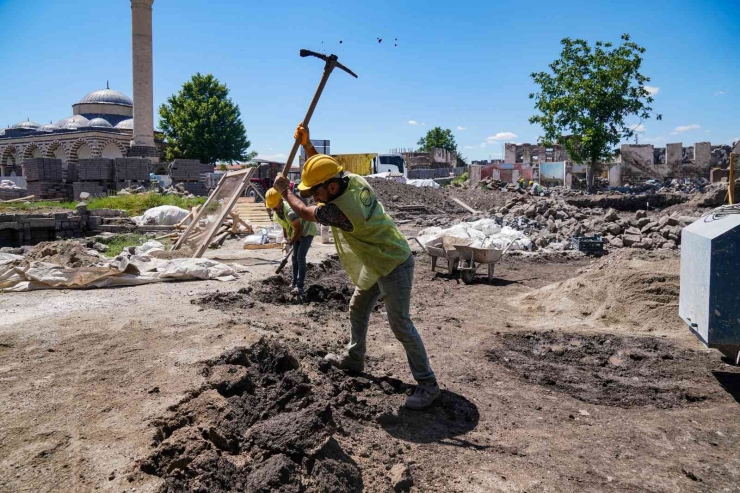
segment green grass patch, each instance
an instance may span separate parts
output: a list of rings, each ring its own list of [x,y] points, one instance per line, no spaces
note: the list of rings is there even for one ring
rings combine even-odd
[[[467,182],[469,178],[469,174],[467,171],[464,173],[450,182],[452,186],[460,187],[461,186],[466,182]]]
[[[115,195],[93,198],[87,202],[88,209],[97,209],[101,208],[120,209],[124,210],[131,216],[141,215],[145,211],[152,208],[164,205],[171,205],[186,209],[192,206],[199,205],[205,203],[206,197],[185,198],[174,195],[163,195],[156,193],[140,193],[142,194],[122,195]]]
[[[104,254],[107,257],[115,257],[120,254],[125,247],[132,246],[139,246],[146,242],[149,239],[144,235],[131,233],[129,234],[125,234],[117,235],[105,244],[109,247]]]
[[[131,216],[136,216],[151,208],[164,205],[173,205],[184,209],[205,203],[206,197],[185,198],[174,195],[163,195],[156,193],[143,193],[128,195],[112,195],[93,198],[87,201],[88,209],[96,209],[105,208],[125,210]],[[76,208],[77,202],[34,201],[27,203],[0,203],[0,212],[23,211],[40,211],[52,209],[63,209],[72,210]]]

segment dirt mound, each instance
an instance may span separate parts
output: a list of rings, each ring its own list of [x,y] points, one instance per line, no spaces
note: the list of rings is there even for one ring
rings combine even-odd
[[[307,270],[303,302],[309,303],[313,302],[322,304],[326,308],[342,311],[346,311],[349,306],[349,302],[354,291],[354,286],[347,275],[337,257],[331,257],[317,264],[309,263]],[[287,266],[283,273],[251,284],[253,289],[252,298],[264,303],[281,304],[291,304],[299,302],[290,292],[292,275],[288,272],[291,266]]]
[[[507,192],[502,192],[498,190],[485,190],[478,188],[458,188],[452,187],[444,191],[448,196],[456,198],[462,201],[474,209],[484,212],[503,206],[512,199],[513,195]]]
[[[444,392],[440,402],[423,413],[394,410],[390,402],[394,397],[397,403],[411,387],[394,378],[350,375],[333,368],[316,354],[300,348],[296,355],[280,343],[263,339],[252,346],[235,348],[206,363],[202,372],[208,382],[171,409],[165,418],[155,421],[154,451],[139,463],[140,471],[165,479],[161,491],[269,491],[310,492],[317,491],[352,492],[364,490],[385,491],[392,489],[386,473],[398,462],[399,444],[385,434],[377,435],[377,425],[384,427],[390,435],[408,440],[428,442],[466,433],[476,426],[479,418],[475,405],[455,394]],[[349,455],[368,448],[368,440],[378,443],[370,448],[391,453]],[[375,438],[368,438],[368,430]]]
[[[96,264],[102,260],[99,257],[88,253],[89,249],[85,248],[82,244],[74,241],[55,241],[53,242],[42,242],[37,245],[26,255],[26,259],[30,261],[39,261],[73,268],[88,267]]]
[[[242,288],[235,292],[224,292],[216,291],[199,298],[191,300],[191,304],[195,304],[220,310],[225,309],[248,309],[254,307],[254,300],[249,296],[253,288]]]
[[[369,178],[368,181],[374,189],[379,200],[384,205],[385,209],[390,211],[399,210],[406,206],[424,206],[428,212],[433,214],[440,213],[465,213],[466,211],[449,198],[445,189],[434,189],[427,187],[418,187],[399,183],[392,180],[373,178]]]
[[[519,375],[522,380],[568,394],[577,399],[594,404],[627,408],[637,406],[653,405],[659,408],[673,408],[709,399],[723,392],[710,371],[724,365],[712,353],[676,348],[670,342],[650,337],[620,337],[609,334],[587,335],[548,331],[519,334],[508,334],[501,336],[500,345],[489,352],[489,359],[502,365]]]
[[[657,332],[672,332],[685,326],[678,316],[678,301],[680,281],[679,257],[675,252],[661,251],[650,252],[624,250],[618,254],[614,253],[597,261],[589,268],[574,278],[544,287],[521,298],[522,303],[536,315],[558,316],[586,320],[598,326],[610,327],[619,326]]]
[[[314,397],[307,374],[302,370],[295,356],[279,344],[262,340],[250,348],[237,348],[208,363],[204,370],[209,385],[193,393],[193,397],[174,407],[171,416],[158,422],[157,449],[139,465],[143,472],[164,478],[163,491],[331,491],[346,492],[363,490],[362,476],[355,462],[346,455],[333,436],[337,427],[331,406],[325,400]]]

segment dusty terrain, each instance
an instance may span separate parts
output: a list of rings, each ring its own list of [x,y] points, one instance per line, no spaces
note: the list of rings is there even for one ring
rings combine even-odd
[[[427,255],[418,253],[411,311],[444,391],[440,402],[427,411],[411,412],[400,407],[413,383],[403,352],[388,327],[382,302],[371,316],[367,373],[348,376],[321,363],[324,353],[339,350],[348,339],[345,284],[329,257],[334,247],[317,244],[309,254],[313,265],[307,286],[316,295],[308,305],[294,304],[280,279],[272,278],[279,251],[216,251],[211,256],[236,257],[251,270],[237,281],[160,284],[110,290],[33,292],[0,296],[0,491],[392,491],[394,486],[420,491],[740,491],[740,370],[723,362],[719,353],[703,348],[677,316],[678,253],[623,249],[597,260],[570,253],[507,256],[496,268],[495,281],[466,285],[445,274],[434,275]]]

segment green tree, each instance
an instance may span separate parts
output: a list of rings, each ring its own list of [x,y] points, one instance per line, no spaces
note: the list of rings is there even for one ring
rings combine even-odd
[[[447,150],[451,152],[457,152],[457,145],[450,129],[443,130],[441,127],[435,127],[427,132],[426,136],[422,137],[417,144],[420,148],[421,151],[428,151],[434,148],[439,148]]]
[[[644,48],[631,41],[629,34],[624,34],[620,45],[615,48],[611,42],[597,41],[592,48],[585,40],[565,38],[561,41],[563,47],[560,57],[548,66],[553,73],[539,72],[530,75],[540,87],[540,92],[529,94],[530,98],[535,100],[535,107],[541,114],[530,117],[529,122],[542,125],[544,136],[540,139],[546,144],[556,141],[564,145],[573,161],[587,165],[587,180],[589,189],[593,189],[594,173],[601,162],[610,159],[613,155],[612,149],[623,139],[628,139],[634,135],[634,127],[627,124],[624,118],[633,115],[643,121],[651,117],[653,99],[645,84],[651,80],[640,72]],[[660,114],[655,119],[663,119]]]
[[[190,80],[186,82],[178,93],[171,96],[159,109],[160,125],[167,143],[165,157],[169,160],[176,158],[200,159],[203,163],[213,163],[220,161],[232,162],[248,159],[250,155],[247,150],[251,144],[247,137],[245,128],[242,122],[239,108],[228,96],[229,92],[225,84],[221,84],[212,74],[204,75],[197,73]]]

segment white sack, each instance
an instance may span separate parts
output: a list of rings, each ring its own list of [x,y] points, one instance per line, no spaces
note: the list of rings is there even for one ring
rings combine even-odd
[[[149,225],[174,225],[178,223],[183,219],[189,215],[189,211],[175,206],[163,205],[146,210],[143,215],[132,218],[138,226]],[[184,222],[184,224],[189,224],[190,220]]]

